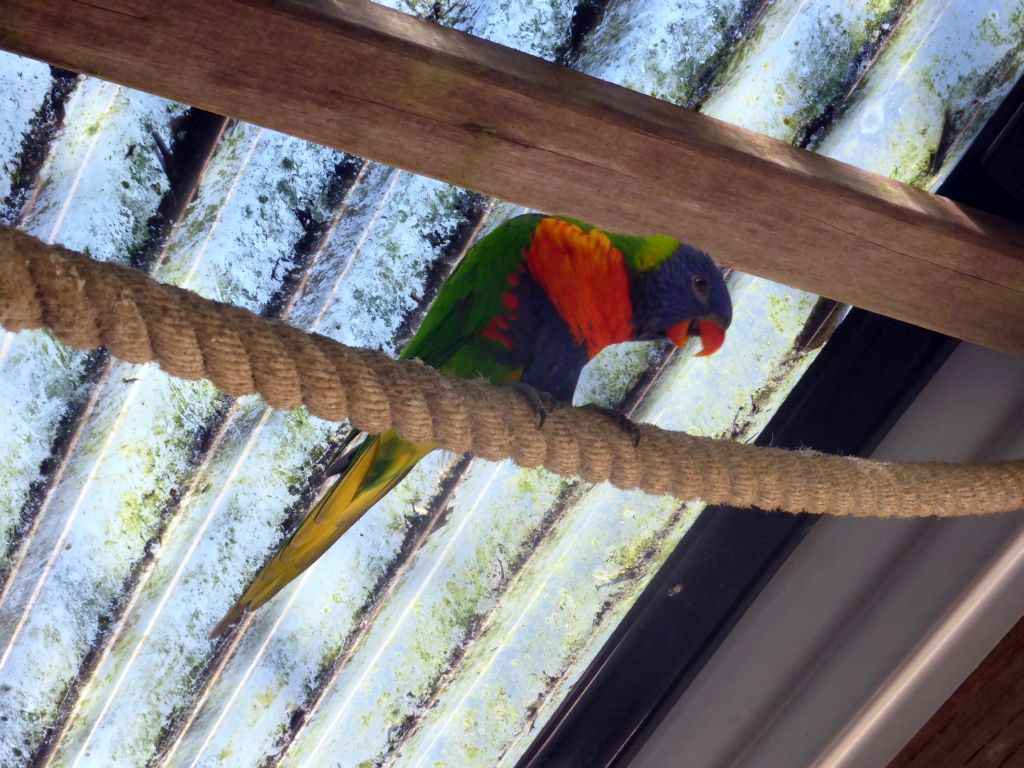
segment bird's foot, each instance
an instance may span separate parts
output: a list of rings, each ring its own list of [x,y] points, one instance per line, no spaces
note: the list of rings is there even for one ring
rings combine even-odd
[[[561,405],[553,396],[522,382],[516,382],[509,385],[509,387],[520,394],[535,413],[538,419],[537,430],[542,429],[547,418],[553,411]]]
[[[600,414],[614,421],[622,431],[629,435],[632,441],[634,448],[639,446],[641,435],[638,425],[632,421],[624,414],[620,411],[595,404],[587,404],[582,407]]]

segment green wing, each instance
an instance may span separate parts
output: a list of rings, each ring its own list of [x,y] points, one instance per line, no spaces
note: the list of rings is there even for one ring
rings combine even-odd
[[[487,325],[502,309],[502,295],[509,287],[508,276],[520,268],[530,235],[544,216],[537,214],[527,214],[508,220],[479,241],[466,255],[445,283],[416,333],[401,354],[402,359],[416,358],[433,367],[448,369],[454,357],[481,333]],[[485,351],[482,347],[476,356]]]

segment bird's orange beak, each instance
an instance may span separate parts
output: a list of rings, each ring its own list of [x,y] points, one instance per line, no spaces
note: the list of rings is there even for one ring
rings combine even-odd
[[[667,329],[667,335],[677,346],[683,347],[691,336],[699,336],[702,344],[702,350],[695,356],[708,356],[719,350],[724,343],[726,334],[725,328],[714,320],[706,318],[680,322]]]

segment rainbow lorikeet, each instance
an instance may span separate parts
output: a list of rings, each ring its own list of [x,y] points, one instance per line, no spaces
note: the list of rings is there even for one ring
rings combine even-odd
[[[731,301],[721,272],[706,254],[667,236],[639,237],[610,233],[564,218],[529,213],[509,220],[478,241],[443,286],[421,326],[401,354],[460,377],[483,377],[495,383],[520,383],[549,394],[558,401],[570,402],[584,365],[606,346],[632,340],[668,339],[681,346],[692,336],[699,336],[703,345],[700,355],[711,354],[722,345],[732,316]],[[347,456],[337,481],[317,502],[298,529],[263,569],[213,632],[217,634],[245,610],[258,608],[315,561],[374,504],[390,491],[435,445],[411,443],[389,432],[367,437]]]

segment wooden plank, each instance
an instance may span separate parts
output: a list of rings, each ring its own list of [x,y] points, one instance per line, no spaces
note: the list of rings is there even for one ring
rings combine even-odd
[[[568,214],[617,231],[669,233],[707,249],[723,264],[1007,352],[1024,356],[1024,229],[913,188],[429,22],[363,2],[181,0],[177,2],[110,0],[0,0],[0,47],[268,127],[543,210]]]
[[[931,768],[935,766],[971,768],[1024,765],[1024,619],[1021,619],[996,647],[911,740],[890,764],[888,768]]]

